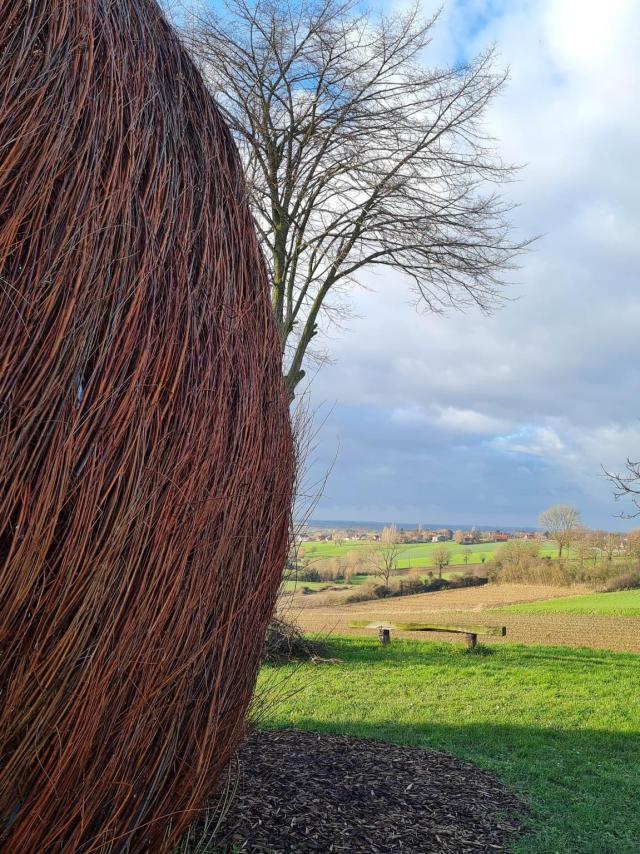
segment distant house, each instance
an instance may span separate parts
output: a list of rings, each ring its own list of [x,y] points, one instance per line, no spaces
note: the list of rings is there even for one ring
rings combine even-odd
[[[445,535],[441,534],[438,534],[433,536],[432,535],[431,542],[444,542],[448,539]]]
[[[509,538],[507,534],[499,532],[495,534],[494,539],[495,542],[507,542]]]

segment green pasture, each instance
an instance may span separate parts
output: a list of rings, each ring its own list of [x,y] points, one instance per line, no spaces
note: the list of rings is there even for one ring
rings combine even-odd
[[[630,590],[605,593],[597,593],[566,597],[525,604],[512,605],[499,609],[513,613],[532,614],[568,614],[598,616],[617,616],[640,617],[640,590]]]
[[[520,794],[530,806],[527,835],[513,846],[516,854],[639,854],[640,840],[640,656],[583,649],[503,645],[469,655],[460,645],[394,639],[386,648],[372,638],[334,638],[327,653],[341,663],[324,665],[298,664],[262,668],[256,704],[259,725],[269,728],[296,728],[418,745],[448,752],[489,769]]]
[[[484,543],[467,546],[448,542],[444,543],[417,543],[407,544],[399,554],[398,568],[429,567],[433,566],[433,550],[444,546],[451,552],[450,565],[464,565],[464,555],[468,553],[468,564],[473,565],[492,560],[501,543]],[[322,560],[346,555],[374,546],[375,542],[363,541],[347,541],[340,543],[328,541],[312,541],[303,543],[300,548],[305,561]],[[553,542],[547,541],[541,543],[540,556],[557,557],[557,548]]]

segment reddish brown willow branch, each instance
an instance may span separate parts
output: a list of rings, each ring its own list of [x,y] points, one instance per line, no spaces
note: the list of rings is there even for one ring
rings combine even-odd
[[[286,551],[293,468],[292,442],[267,284],[233,143],[202,81],[152,0],[3,0],[0,22],[0,838],[6,852],[169,850],[201,808],[239,739]]]

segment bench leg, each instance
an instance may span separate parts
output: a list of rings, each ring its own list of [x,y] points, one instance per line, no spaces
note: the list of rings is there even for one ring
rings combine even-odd
[[[378,633],[379,639],[381,644],[386,645],[390,643],[390,629],[381,627]]]
[[[477,634],[473,633],[466,634],[467,646],[470,650],[471,649],[475,648],[477,644]]]

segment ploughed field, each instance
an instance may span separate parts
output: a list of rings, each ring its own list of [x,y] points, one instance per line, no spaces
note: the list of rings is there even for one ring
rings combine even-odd
[[[382,583],[382,580],[374,575],[365,573],[356,573],[347,581],[340,579],[328,581],[305,581],[289,578],[285,579],[281,585],[281,592],[288,594],[303,593],[304,589],[315,592],[329,592],[342,594],[346,597],[351,592],[362,585]],[[463,575],[475,575],[486,578],[486,567],[481,564],[475,565],[469,564],[462,566],[456,566],[452,569],[443,571],[442,578],[447,579],[459,578]],[[392,571],[390,578],[392,584],[415,577],[415,571],[405,568]],[[427,576],[427,569],[418,574],[424,580]]]
[[[622,593],[594,594],[585,588],[511,584],[489,584],[482,586],[344,604],[344,596],[335,593],[285,596],[281,602],[281,609],[294,615],[305,632],[326,635],[330,634],[371,635],[370,630],[349,627],[350,621],[363,619],[444,624],[507,626],[507,638],[482,638],[483,643],[516,643],[586,647],[624,652],[640,652],[640,615],[635,615],[633,603],[640,599],[636,591],[626,592],[626,610],[619,611]],[[399,632],[398,636],[427,640],[445,640],[462,643],[465,639],[449,634],[445,635]]]

